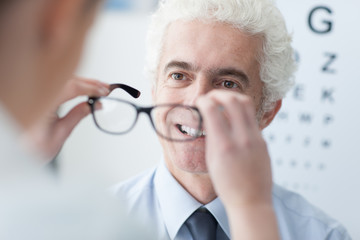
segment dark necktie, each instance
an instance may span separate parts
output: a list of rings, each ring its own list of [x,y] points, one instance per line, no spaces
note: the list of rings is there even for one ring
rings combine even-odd
[[[216,236],[218,224],[216,220],[210,212],[205,208],[200,208],[194,212],[186,221],[185,223],[192,235],[194,240],[216,240]]]

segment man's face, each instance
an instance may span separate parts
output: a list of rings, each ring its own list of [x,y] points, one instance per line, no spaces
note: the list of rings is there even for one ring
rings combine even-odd
[[[252,98],[258,111],[261,104],[263,83],[260,81],[259,72],[260,67],[256,57],[262,46],[261,39],[248,36],[228,24],[211,22],[206,23],[198,21],[177,21],[170,25],[165,35],[163,50],[158,68],[157,83],[153,90],[153,99],[156,104],[167,103],[176,103],[188,105],[194,105],[198,97],[214,89],[220,89],[241,94],[245,94]],[[170,171],[174,174],[179,171],[184,171],[192,173],[207,173],[205,158],[205,137],[188,142],[171,142],[160,138],[166,163]]]

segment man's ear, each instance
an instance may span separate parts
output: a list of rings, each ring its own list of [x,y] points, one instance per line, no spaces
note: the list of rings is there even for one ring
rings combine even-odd
[[[278,100],[277,102],[276,100],[274,107],[269,111],[264,113],[261,120],[260,121],[259,126],[261,130],[262,130],[268,126],[273,120],[276,115],[280,109],[282,104],[282,100]]]
[[[47,3],[43,10],[43,14],[41,19],[43,24],[41,30],[41,43],[47,47],[58,49],[59,51],[69,42],[69,38],[72,38],[73,33],[74,29],[74,22],[76,24],[83,7],[84,0],[52,0]]]

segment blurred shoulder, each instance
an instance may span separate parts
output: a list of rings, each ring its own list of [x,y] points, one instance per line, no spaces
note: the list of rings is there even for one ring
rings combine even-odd
[[[281,234],[283,239],[351,239],[343,225],[312,204],[299,194],[292,192],[274,184],[273,191],[273,202],[278,221]]]
[[[146,170],[145,171],[134,176],[111,187],[110,191],[117,197],[124,199],[128,199],[136,197],[138,197],[147,193],[148,192],[153,190],[154,186],[154,178],[156,171],[157,167],[153,167],[153,168]]]

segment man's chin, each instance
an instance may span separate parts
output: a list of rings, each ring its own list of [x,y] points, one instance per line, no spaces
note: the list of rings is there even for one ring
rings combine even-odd
[[[207,174],[208,172],[208,171],[204,157],[203,159],[199,160],[194,159],[190,161],[187,160],[181,161],[176,162],[175,164],[179,170],[180,169],[182,171],[193,174]]]
[[[169,169],[175,168],[178,170],[172,169],[176,171],[179,170],[190,173],[199,174],[205,174],[208,172],[206,164],[205,153],[205,147],[204,140],[198,140],[193,141],[174,144],[169,146],[168,142],[162,142],[163,147],[166,161]]]

